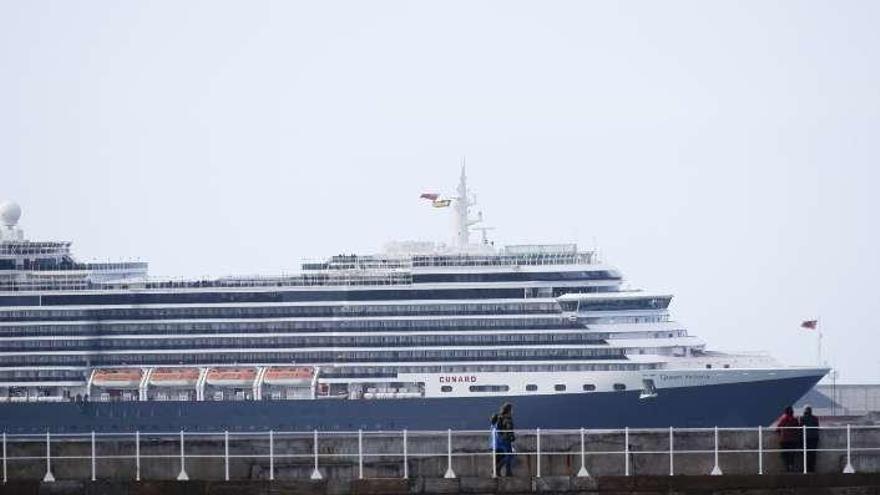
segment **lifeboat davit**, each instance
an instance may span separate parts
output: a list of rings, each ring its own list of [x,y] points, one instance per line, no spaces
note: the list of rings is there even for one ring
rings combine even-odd
[[[209,370],[205,381],[210,385],[219,386],[252,386],[257,374],[256,368],[246,367],[240,368],[213,368]]]
[[[140,369],[97,369],[92,380],[93,385],[105,388],[120,389],[138,389],[144,372]]]
[[[150,380],[150,384],[155,386],[176,387],[194,387],[197,383],[200,373],[199,368],[156,368],[151,375]]]
[[[310,386],[313,380],[315,373],[315,369],[311,367],[270,367],[266,372],[263,379],[264,383],[271,385],[283,385]]]

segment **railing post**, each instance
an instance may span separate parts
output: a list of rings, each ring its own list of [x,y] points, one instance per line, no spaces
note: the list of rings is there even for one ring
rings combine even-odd
[[[229,481],[229,430],[224,430],[223,433],[223,481]]]
[[[847,474],[851,474],[855,473],[854,467],[851,462],[851,427],[848,423],[846,429],[847,451],[847,462],[845,467],[843,473]]]
[[[269,452],[270,470],[269,477],[270,481],[275,479],[274,476],[274,431],[270,429],[269,432]]]
[[[589,477],[590,475],[586,467],[585,462],[585,430],[582,426],[580,429],[580,450],[581,466],[577,474],[577,477]]]
[[[403,478],[408,480],[408,450],[407,431],[405,428],[403,431]]]
[[[318,432],[316,428],[313,432],[314,459],[314,468],[312,473],[310,477],[313,480],[318,480],[323,479],[319,469],[319,455],[318,436]]]
[[[140,437],[139,430],[136,430],[135,435],[135,450],[136,472],[136,481],[141,481],[141,470],[140,447]]]
[[[96,436],[95,431],[91,431],[91,481],[96,481]]]
[[[497,478],[497,468],[496,459],[498,458],[497,451],[497,445],[496,445],[498,437],[496,427],[494,424],[489,431],[490,435],[491,455],[492,478]]]
[[[188,481],[189,479],[188,475],[185,469],[185,447],[184,432],[182,429],[180,432],[180,464],[181,468],[177,478],[178,481]]]
[[[625,427],[625,448],[624,452],[625,456],[625,476],[630,476],[630,457],[629,434],[629,427]]]
[[[444,475],[444,478],[456,478],[456,475],[452,468],[452,436],[451,429],[448,429],[447,434],[448,439],[447,466],[447,470]]]
[[[536,477],[539,478],[541,477],[541,441],[540,428],[536,428]]]
[[[758,427],[758,474],[763,476],[763,428],[760,424]]]
[[[47,429],[46,436],[46,472],[43,479],[43,482],[54,482],[55,478],[51,470],[51,461],[50,438],[50,434]]]
[[[710,474],[713,475],[721,475],[723,474],[719,464],[719,439],[718,428],[716,425],[714,428],[714,466]]]
[[[224,430],[224,477],[225,481],[229,481],[229,434],[228,430]]]
[[[803,456],[802,454],[803,460],[803,469],[802,471],[805,475],[808,471],[807,460],[807,440],[806,436],[807,430],[807,426],[805,423],[802,427],[802,438]]]
[[[2,434],[2,454],[3,484],[7,483],[8,479],[7,474],[7,442],[6,433],[5,430]]]
[[[362,429],[358,429],[358,470],[359,476],[358,474],[359,479],[363,479],[364,475],[363,470],[363,433]]]
[[[671,425],[669,428],[669,476],[674,476],[674,437],[673,428]]]

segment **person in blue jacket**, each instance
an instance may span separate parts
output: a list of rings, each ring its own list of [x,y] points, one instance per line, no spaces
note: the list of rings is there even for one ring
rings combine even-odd
[[[499,475],[503,463],[504,453],[502,449],[501,442],[497,426],[499,415],[496,413],[491,416],[490,421],[490,447],[494,453],[495,473]]]

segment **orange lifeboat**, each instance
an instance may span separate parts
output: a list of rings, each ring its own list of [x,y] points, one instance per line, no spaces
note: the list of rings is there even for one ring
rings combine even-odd
[[[266,372],[263,379],[264,383],[271,385],[289,385],[310,386],[313,380],[315,373],[314,367],[270,367]]]
[[[251,386],[256,378],[257,373],[256,369],[251,367],[235,368],[213,368],[209,370],[205,381],[210,385],[219,386]]]
[[[200,372],[199,368],[156,368],[152,373],[150,379],[150,384],[155,386],[174,387],[194,387],[198,380]]]
[[[142,369],[97,369],[93,377],[92,384],[99,387],[121,389],[135,389],[139,387],[143,374]]]

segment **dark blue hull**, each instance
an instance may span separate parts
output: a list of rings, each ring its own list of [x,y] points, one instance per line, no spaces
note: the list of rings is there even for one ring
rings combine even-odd
[[[797,401],[822,377],[818,375],[788,379],[706,386],[662,389],[655,398],[639,399],[639,391],[499,397],[417,399],[250,401],[198,402],[39,403],[8,403],[0,405],[0,429],[10,433],[106,431],[186,431],[307,430],[354,430],[358,428],[392,430],[485,429],[490,415],[504,402],[512,402],[518,428],[539,428],[700,427],[720,426],[725,427],[767,425],[777,418],[784,407]]]

